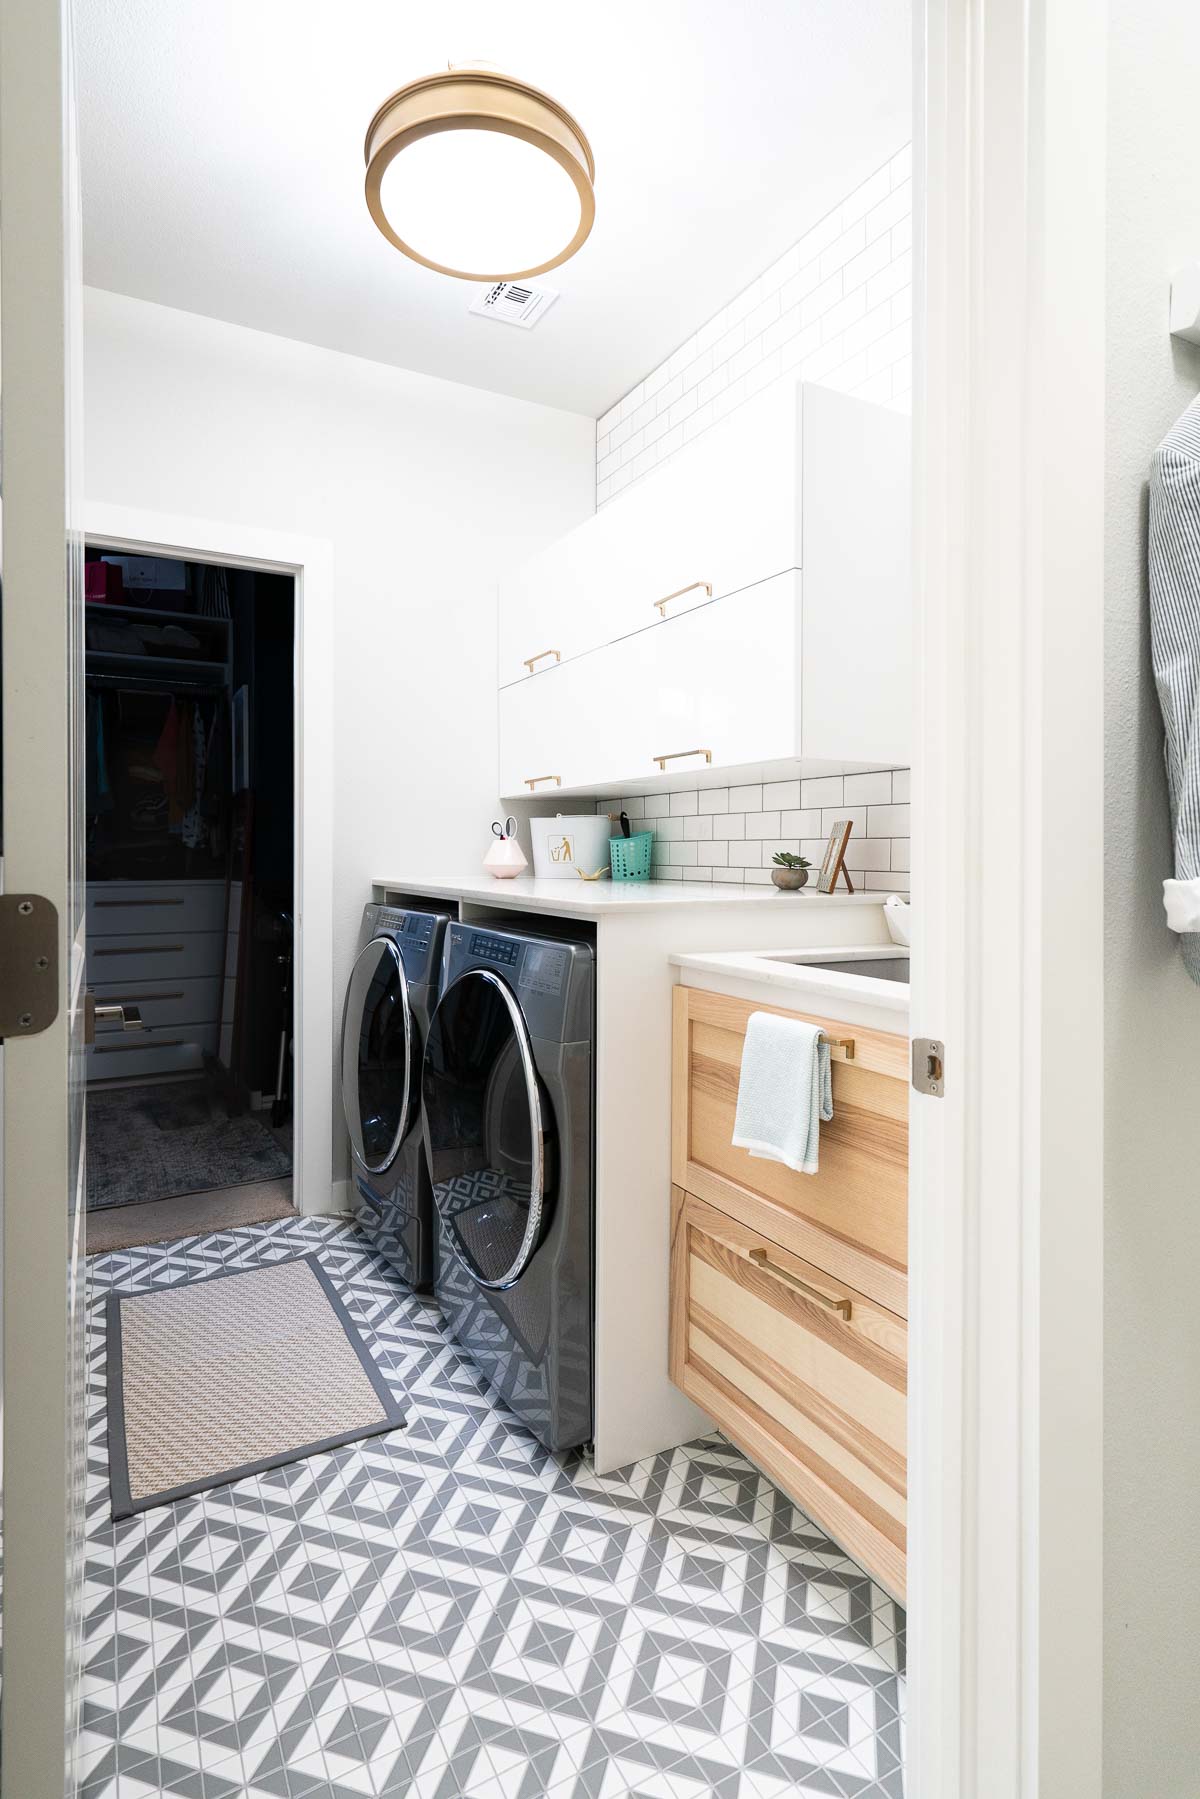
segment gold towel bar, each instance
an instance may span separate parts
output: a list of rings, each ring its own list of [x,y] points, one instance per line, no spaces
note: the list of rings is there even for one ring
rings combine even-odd
[[[822,1031],[821,1039],[830,1049],[831,1060],[850,1061],[855,1060],[855,1040],[851,1038],[838,1038],[829,1036]]]

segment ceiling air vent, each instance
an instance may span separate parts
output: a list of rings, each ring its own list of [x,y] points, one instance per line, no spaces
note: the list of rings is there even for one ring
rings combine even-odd
[[[536,324],[558,297],[557,291],[546,288],[536,288],[520,282],[499,282],[482,291],[469,308],[471,314],[527,329]]]

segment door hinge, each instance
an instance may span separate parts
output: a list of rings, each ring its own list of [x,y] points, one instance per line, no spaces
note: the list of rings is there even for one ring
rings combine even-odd
[[[59,1008],[58,951],[58,911],[52,902],[37,894],[0,894],[0,1041],[41,1033],[55,1021]]]
[[[929,1038],[917,1038],[912,1040],[912,1085],[918,1093],[940,1098],[944,1096],[944,1069],[945,1055],[944,1042]]]

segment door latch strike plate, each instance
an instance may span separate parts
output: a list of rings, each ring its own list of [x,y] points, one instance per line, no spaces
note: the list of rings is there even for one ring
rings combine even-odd
[[[944,1068],[945,1050],[943,1041],[929,1038],[914,1038],[911,1045],[912,1063],[912,1085],[918,1093],[940,1098],[944,1096]]]
[[[0,1041],[33,1035],[44,1031],[56,1020],[59,1008],[58,949],[58,912],[53,903],[38,894],[0,894]]]

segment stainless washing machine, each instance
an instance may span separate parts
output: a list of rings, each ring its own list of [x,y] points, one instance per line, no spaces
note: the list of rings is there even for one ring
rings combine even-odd
[[[435,1252],[431,1193],[420,1123],[422,1051],[439,986],[447,914],[371,905],[365,908],[358,952],[348,986],[343,1016],[341,1066],[343,1105],[350,1138],[357,1218],[362,1230],[408,1285],[423,1290],[432,1285]]]
[[[438,1238],[434,1288],[450,1329],[507,1404],[547,1447],[560,1451],[592,1438],[593,1224],[593,1064],[594,958],[590,944],[454,922],[447,929],[443,989],[429,1026],[422,1081],[425,1137]]]

